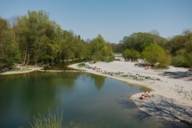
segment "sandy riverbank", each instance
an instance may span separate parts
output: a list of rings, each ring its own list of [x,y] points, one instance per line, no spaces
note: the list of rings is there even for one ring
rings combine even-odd
[[[56,73],[67,72],[79,72],[79,70],[58,70],[60,69],[54,70],[44,70],[43,67],[35,66],[31,66],[28,65],[24,66],[17,66],[15,69],[1,73],[0,74],[1,75],[11,75],[22,74],[29,73],[37,71],[44,72]]]
[[[150,98],[148,101],[150,101],[145,103],[149,104],[144,106],[142,101],[138,102],[138,97],[139,99],[140,94],[136,94],[131,97],[130,97],[142,111],[144,111],[152,115],[156,115],[158,117],[159,112],[152,112],[148,110],[154,109],[158,109],[157,106],[161,108],[162,109],[164,105],[161,106],[159,101],[164,102],[173,106],[178,106],[174,109],[180,108],[184,108],[181,110],[188,110],[192,111],[192,79],[191,81],[192,76],[188,71],[188,69],[171,67],[169,69],[159,70],[150,69],[146,69],[142,67],[135,66],[135,63],[131,62],[124,62],[115,61],[108,63],[102,62],[94,63],[96,64],[84,63],[90,67],[94,67],[92,68],[83,67],[79,67],[78,64],[74,64],[69,66],[71,68],[78,69],[87,72],[112,78],[126,82],[130,84],[132,84],[146,87],[152,90],[152,92],[155,97]],[[189,113],[185,113],[184,111],[179,113],[175,113],[176,116],[172,116],[168,119],[171,119],[175,121],[179,121],[179,119],[183,119],[181,120],[184,121],[192,123],[192,115]],[[170,109],[170,113],[177,111],[178,110],[172,111],[174,107],[166,106]],[[119,72],[123,74],[124,75],[114,75],[114,74]],[[161,111],[161,115],[165,114],[165,111]],[[168,118],[167,116],[159,116],[160,117],[164,118]],[[152,107],[151,101],[154,105]],[[92,69],[96,67],[96,70]],[[145,107],[149,105],[151,107]],[[140,79],[135,79],[135,78],[139,78]],[[168,111],[167,108],[166,111]]]
[[[43,67],[35,66],[29,66],[31,65],[22,66],[24,65],[20,66],[22,65],[17,65],[15,68],[15,69],[1,73],[0,74],[1,75],[12,75],[21,74],[30,73],[35,71],[39,71],[43,69]]]

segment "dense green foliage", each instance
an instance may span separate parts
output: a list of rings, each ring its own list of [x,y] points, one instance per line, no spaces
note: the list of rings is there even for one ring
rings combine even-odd
[[[191,67],[192,69],[192,36],[191,39],[189,43],[187,44],[186,53],[187,51],[186,55],[187,61],[189,65],[189,67]]]
[[[126,49],[123,53],[123,58],[124,56],[125,60],[129,60],[133,61],[137,60],[140,56],[140,53],[137,51],[133,49]]]
[[[113,58],[111,46],[100,36],[97,37],[90,42],[85,42],[80,36],[76,35],[71,32],[64,30],[57,24],[53,21],[51,21],[46,13],[42,11],[29,11],[27,15],[20,17],[18,17],[14,25],[11,28],[6,20],[0,18],[0,68],[3,68],[5,66],[9,67],[15,63],[19,61],[23,64],[32,64],[51,65],[68,62],[76,61],[87,60],[87,59],[97,61],[101,60],[104,61],[108,61]]]
[[[100,60],[105,61],[109,61],[113,59],[112,49],[110,45],[108,44],[107,43],[103,38],[101,35],[98,35],[96,38],[91,41],[89,46],[90,54],[90,59],[96,61]]]
[[[15,35],[14,31],[10,28],[10,26],[6,20],[0,18],[0,69],[3,68],[7,68],[13,65],[14,62],[18,61],[19,57],[19,52],[18,45],[15,39]]]
[[[120,44],[114,45],[112,45],[114,50],[114,51],[123,53],[124,58],[127,60],[131,59],[132,61],[132,54],[130,50],[134,50],[142,54],[146,48],[147,47],[151,46],[151,44],[155,44],[159,46],[158,47],[154,47],[153,51],[149,51],[153,49],[148,49],[148,58],[150,55],[151,59],[150,62],[153,66],[154,62],[152,60],[157,59],[155,60],[164,60],[157,63],[163,63],[158,65],[163,67],[171,62],[174,66],[187,67],[192,67],[192,33],[191,31],[187,31],[182,34],[183,35],[178,35],[170,39],[167,39],[163,38],[156,34],[152,33],[140,33],[142,32],[132,34],[132,35],[124,37]],[[159,51],[158,50],[162,52],[158,53],[158,56],[153,53],[157,51],[155,50]],[[140,56],[141,59],[142,57],[146,60],[148,60],[150,59],[145,57],[147,56]],[[152,59],[152,56],[154,56],[154,59]],[[137,60],[137,59],[138,58],[134,59]]]
[[[38,12],[29,12],[28,15],[18,18],[18,20],[14,28],[17,36],[17,40],[19,44],[21,51],[21,55],[23,64],[53,64],[62,62],[67,61],[72,61],[75,59],[82,59],[86,58],[86,53],[87,55],[85,48],[86,48],[85,43],[79,36],[77,36],[70,32],[62,30],[61,27],[54,22],[50,20],[45,12],[40,11]]]
[[[167,41],[163,38],[156,34],[152,33],[144,33],[138,32],[140,33],[135,33],[131,35],[128,37],[124,37],[122,41],[121,42],[121,48],[123,52],[123,57],[127,60],[132,60],[134,61],[140,58],[142,58],[153,65],[159,63],[158,66],[161,67],[166,67],[170,62],[170,58],[168,54],[166,52],[163,47],[165,47]],[[142,56],[139,55],[143,54],[142,55]]]
[[[123,47],[123,43],[121,42],[119,43],[112,43],[110,44],[112,48],[113,52],[118,53],[122,53]]]
[[[166,39],[162,37],[155,33],[149,33],[143,32],[133,33],[132,35],[124,37],[122,41],[118,44],[110,44],[100,35],[90,41],[84,41],[80,36],[76,35],[69,31],[64,30],[57,24],[53,21],[49,19],[48,15],[42,11],[29,11],[27,15],[17,18],[16,22],[12,26],[4,19],[0,18],[0,69],[5,68],[11,67],[14,63],[46,65],[53,65],[62,63],[66,63],[76,61],[89,60],[100,61],[109,61],[113,60],[113,51],[120,53],[123,53],[124,59],[134,61],[140,58],[142,58],[146,60],[152,64],[159,63],[159,66],[163,67],[167,66],[170,62],[170,55],[171,57],[171,63],[175,66],[188,67],[192,67],[192,31],[187,31],[170,39]]]
[[[127,49],[128,48],[136,50],[140,52],[142,52],[146,46],[147,46],[154,43],[158,44],[162,46],[165,45],[166,41],[165,39],[155,34],[151,33],[146,33],[138,32],[140,33],[135,33],[127,37],[127,36],[123,38],[124,39],[120,42],[124,45],[122,45],[123,50]]]
[[[45,13],[40,11],[41,12],[29,12],[27,16],[19,17],[17,22],[14,28],[16,33],[17,40],[19,44],[21,50],[21,54],[22,60],[24,64],[35,64],[42,61],[45,62],[52,62],[54,58],[55,58],[58,51],[57,36],[58,36],[59,28],[54,22],[50,21],[48,17]]]
[[[151,64],[155,66],[161,67],[165,67],[169,65],[170,63],[170,57],[163,48],[156,44],[150,44],[149,46],[145,46],[147,47],[143,50],[142,55],[145,60]]]
[[[186,59],[185,55],[181,54],[182,55],[177,55],[172,58],[172,63],[174,66],[181,67],[189,67],[189,64],[187,58]]]
[[[173,57],[172,63],[174,66],[187,67],[192,67],[192,32],[188,31],[185,32],[181,35],[176,36],[172,38],[172,39],[167,42],[166,47],[169,50]]]

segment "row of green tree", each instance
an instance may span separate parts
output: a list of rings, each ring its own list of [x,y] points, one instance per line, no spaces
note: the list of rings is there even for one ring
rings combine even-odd
[[[132,60],[134,61],[140,58],[144,59],[145,60],[151,64],[155,66],[161,67],[165,67],[171,64],[175,66],[186,67],[192,67],[192,32],[190,31],[185,31],[183,34],[175,36],[169,39],[164,38],[155,33],[143,33],[141,32],[132,34],[132,35],[124,37],[119,44],[115,45],[112,45],[113,48],[115,52],[119,52],[123,53],[124,58],[128,60]]]
[[[109,61],[113,59],[113,52],[119,52],[123,53],[124,58],[128,60],[136,60],[141,58],[153,65],[156,65],[160,67],[165,67],[171,64],[175,66],[188,67],[192,67],[192,31],[187,31],[180,35],[174,36],[173,38],[167,39],[160,36],[156,33],[142,33],[144,32],[133,33],[132,35],[124,37],[119,44],[110,44],[106,41],[105,41],[101,35],[99,35],[95,38],[89,41],[82,40],[80,36],[76,35],[72,32],[64,30],[57,24],[53,21],[49,19],[48,15],[42,11],[29,11],[27,15],[20,17],[18,17],[14,23],[10,24],[7,20],[0,18],[0,69],[7,67],[11,67],[14,63],[31,64],[52,65],[56,64],[69,62],[73,61],[90,60],[98,61],[99,60],[105,61]]]
[[[46,13],[42,11],[29,11],[27,15],[17,18],[15,22],[11,24],[6,20],[0,17],[0,69],[7,67],[11,67],[14,63],[31,64],[52,65],[60,63],[63,63],[71,61],[91,60],[98,61],[96,60],[108,61],[112,59],[113,57],[112,49],[108,42],[105,41],[101,35],[99,35],[95,38],[89,41],[84,41],[80,36],[76,35],[69,31],[64,30],[57,24],[53,21],[51,21]]]

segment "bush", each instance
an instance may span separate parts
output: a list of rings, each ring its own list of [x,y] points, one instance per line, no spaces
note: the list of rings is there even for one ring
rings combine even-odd
[[[172,65],[173,65],[177,67],[188,67],[189,65],[189,64],[185,56],[183,55],[178,55],[174,57],[173,57],[172,61]]]
[[[174,56],[172,60],[172,64],[175,66],[182,67],[192,67],[192,53],[190,49],[189,51],[186,47],[186,49],[181,49],[177,51],[175,56]],[[189,45],[188,48],[190,48]]]
[[[189,67],[192,68],[192,52],[188,53],[187,53],[186,57]]]
[[[103,61],[108,62],[110,62],[114,60],[114,56],[108,56],[104,58]]]
[[[186,58],[188,62],[190,68],[192,68],[192,39],[191,42],[189,42],[186,46]]]
[[[142,53],[143,58],[151,64],[158,67],[166,67],[170,64],[171,60],[170,55],[167,53],[166,52],[162,47],[156,44],[152,44],[148,46],[147,46]]]
[[[123,52],[123,56],[125,60],[129,60],[133,61],[137,60],[140,56],[140,53],[138,51],[131,49],[127,49]]]
[[[112,61],[114,59],[113,54],[112,48],[104,39],[101,35],[98,35],[96,38],[91,41],[89,45],[90,55],[90,59],[96,62],[99,61]]]

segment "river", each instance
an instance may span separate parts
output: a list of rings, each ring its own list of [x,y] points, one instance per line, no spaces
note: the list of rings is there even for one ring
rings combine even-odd
[[[0,128],[28,128],[30,123],[39,115],[46,115],[47,113],[57,115],[57,114],[62,116],[63,126],[67,128],[138,128],[160,128],[175,127],[166,123],[168,122],[163,122],[140,111],[135,105],[129,98],[132,94],[143,91],[145,89],[140,87],[136,86],[129,85],[126,83],[116,80],[86,73],[71,72],[59,73],[50,73],[34,72],[34,73],[19,75],[4,76],[0,76]]]

